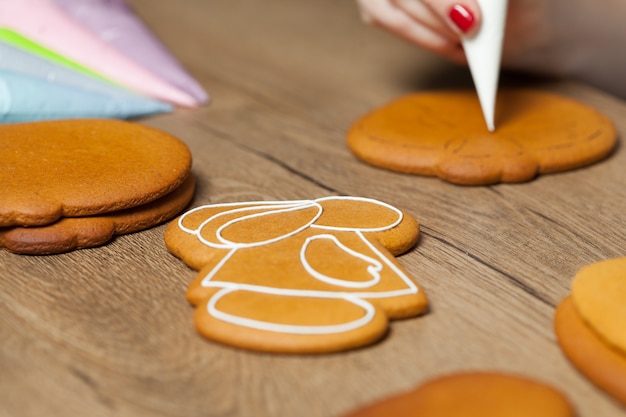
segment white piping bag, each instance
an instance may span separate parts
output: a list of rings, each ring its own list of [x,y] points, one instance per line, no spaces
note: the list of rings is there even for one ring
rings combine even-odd
[[[508,0],[477,0],[481,10],[482,21],[481,26],[476,33],[462,38],[462,42],[477,93],[488,130],[492,132],[495,130],[495,116],[496,100],[506,19]]]

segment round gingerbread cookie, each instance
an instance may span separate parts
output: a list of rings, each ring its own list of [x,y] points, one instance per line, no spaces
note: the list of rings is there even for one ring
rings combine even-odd
[[[483,373],[476,372],[449,375],[432,380],[411,391],[380,401],[353,412],[345,417],[480,417],[527,417],[531,416],[552,417],[574,417],[575,413],[567,398],[557,390],[540,382],[517,376],[495,373]]]
[[[87,216],[130,208],[153,201],[175,189],[188,177],[191,166],[191,155],[186,145],[178,139],[166,133],[134,123],[114,120],[84,119],[14,124],[0,126],[0,211],[0,227],[46,225],[62,217]]]
[[[348,146],[358,158],[372,165],[400,172],[426,176],[436,176],[453,183],[467,185],[482,185],[503,182],[521,182],[533,179],[536,175],[570,170],[588,165],[607,157],[615,146],[617,139],[616,131],[611,121],[593,108],[573,100],[548,92],[518,89],[500,90],[497,102],[496,129],[493,133],[487,130],[477,96],[471,91],[445,91],[417,93],[399,99],[364,116],[353,125],[347,135]]]
[[[568,297],[561,302],[556,311],[554,325],[558,341],[563,351],[576,368],[597,386],[626,405],[626,355],[604,342],[583,320],[579,314],[571,297]]]
[[[577,311],[581,317],[605,342],[626,356],[626,257],[607,260],[592,264],[580,270],[577,274],[572,284],[572,298]]]
[[[420,230],[417,221],[397,208],[376,200],[353,197],[327,197],[313,200],[213,204],[195,208],[182,215],[166,229],[165,240],[169,250],[199,272],[187,290],[187,298],[196,308],[194,319],[197,331],[209,339],[233,346],[262,351],[292,353],[315,353],[339,351],[369,345],[386,335],[390,320],[415,316],[425,312],[428,304],[425,294],[393,256],[414,246]]]
[[[94,247],[105,244],[115,236],[141,231],[171,219],[183,210],[192,199],[195,188],[195,180],[191,174],[177,189],[149,203],[124,210],[93,216],[63,218],[49,225],[29,227],[0,228],[0,246],[13,253],[33,255],[54,254],[67,252],[77,249]]]

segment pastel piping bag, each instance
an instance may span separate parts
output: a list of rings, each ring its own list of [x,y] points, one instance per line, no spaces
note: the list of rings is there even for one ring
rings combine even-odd
[[[197,100],[187,93],[175,88],[127,58],[107,43],[103,42],[48,0],[0,0],[0,27],[10,29],[55,52],[93,71],[134,91],[162,100],[183,106],[192,107],[198,104]]]
[[[16,73],[32,77],[89,92],[98,93],[120,101],[125,101],[129,113],[140,115],[146,115],[173,111],[173,107],[169,104],[142,96],[103,80],[55,62],[27,52],[19,48],[0,41],[0,70]]]
[[[9,123],[59,119],[84,118],[108,118],[127,119],[136,117],[145,116],[150,109],[145,107],[145,101],[134,102],[128,99],[122,100],[94,92],[89,92],[39,78],[0,69],[0,123]]]
[[[497,91],[500,71],[502,48],[505,30],[508,0],[477,0],[481,10],[481,25],[475,33],[462,37],[462,43],[483,113],[487,127],[489,131],[495,131],[495,115]]]
[[[200,103],[204,103],[208,100],[207,93],[186,71],[182,66],[133,12],[124,0],[51,0],[56,5],[103,41],[114,47],[128,58],[139,64],[164,80],[189,93]]]

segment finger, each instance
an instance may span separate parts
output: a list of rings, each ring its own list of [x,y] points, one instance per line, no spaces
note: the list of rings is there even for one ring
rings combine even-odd
[[[370,1],[360,0],[361,10],[363,20],[367,23],[387,30],[417,45],[442,55],[446,56],[452,51],[458,50],[458,42],[453,41],[415,20],[402,10],[392,4],[387,0]]]
[[[455,0],[423,0],[424,4],[433,10],[433,12],[446,22],[451,30],[460,35],[473,33],[480,25],[481,14],[480,13],[480,8],[476,0]]]
[[[414,20],[436,32],[452,41],[456,42],[459,37],[458,33],[449,28],[448,23],[421,0],[391,0],[391,3],[402,10]]]

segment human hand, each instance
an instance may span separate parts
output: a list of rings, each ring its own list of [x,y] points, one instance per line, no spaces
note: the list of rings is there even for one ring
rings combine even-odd
[[[363,20],[367,23],[387,30],[421,47],[434,52],[456,63],[466,63],[461,43],[461,36],[470,36],[480,30],[482,16],[477,0],[357,0]],[[569,42],[575,28],[570,28],[574,17],[565,6],[592,0],[509,0],[505,39],[502,54],[502,66],[518,69],[549,73],[559,73],[566,66],[562,64],[567,58],[558,53],[563,49],[559,42]]]
[[[502,67],[536,73],[575,78],[626,98],[626,78],[622,75],[626,69],[626,54],[621,53],[626,37],[622,21],[626,11],[626,1],[606,0],[509,0],[506,29],[502,54]],[[434,52],[454,62],[464,64],[466,60],[461,43],[461,35],[470,36],[481,28],[481,12],[476,0],[357,0],[362,18],[366,23],[385,29],[421,47]]]
[[[357,0],[360,10],[362,19],[367,23],[387,30],[421,47],[434,52],[452,61],[459,63],[465,62],[465,58],[461,44],[461,36],[465,34],[472,34],[480,25],[480,8],[475,0],[464,0],[463,4],[458,3],[458,0]]]

